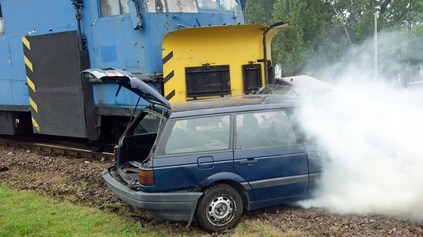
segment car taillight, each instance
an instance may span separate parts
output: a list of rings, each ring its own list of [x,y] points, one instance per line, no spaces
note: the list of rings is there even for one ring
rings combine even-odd
[[[140,169],[138,172],[139,177],[139,181],[141,185],[149,186],[153,186],[154,184],[154,173],[153,169]]]

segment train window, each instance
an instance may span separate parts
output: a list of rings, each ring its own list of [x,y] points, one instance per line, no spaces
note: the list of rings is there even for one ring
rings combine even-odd
[[[4,32],[3,18],[1,4],[0,6],[0,34],[1,36]]]
[[[256,91],[258,91],[258,89],[262,87],[262,74],[261,65],[259,64],[245,64],[247,65],[242,65],[244,92],[246,94],[252,93]]]
[[[240,7],[237,0],[220,0],[220,5],[223,10],[238,11],[240,11]]]
[[[187,96],[197,98],[195,97],[201,96],[222,95],[220,96],[226,95],[231,93],[230,86],[230,70],[229,65],[221,65],[215,66],[206,65],[198,67],[186,67],[185,70],[186,76],[186,80]]]
[[[147,8],[149,12],[154,12],[158,13],[163,12],[198,12],[197,6],[195,0],[146,0]]]
[[[100,10],[101,16],[109,16],[125,14],[129,14],[129,8],[127,2],[127,0],[100,0]]]
[[[217,0],[198,0],[198,4],[200,8],[207,9],[216,9],[217,7]]]

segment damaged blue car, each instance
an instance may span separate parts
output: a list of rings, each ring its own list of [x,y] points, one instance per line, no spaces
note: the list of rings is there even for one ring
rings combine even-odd
[[[134,120],[130,123],[120,139],[115,151],[115,165],[101,173],[109,189],[119,198],[131,206],[144,209],[161,220],[186,221],[189,226],[194,219],[198,226],[209,232],[217,232],[234,227],[241,219],[245,211],[300,200],[308,197],[320,173],[319,156],[305,141],[304,136],[295,119],[295,111],[299,100],[273,95],[253,95],[170,103],[156,91],[134,76],[125,73],[116,82],[144,98],[150,105],[140,111]],[[105,79],[109,76],[92,72],[91,78]]]

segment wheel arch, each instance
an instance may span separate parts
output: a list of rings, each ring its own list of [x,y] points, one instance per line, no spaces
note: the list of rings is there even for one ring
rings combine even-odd
[[[245,211],[250,209],[249,205],[250,201],[250,198],[247,191],[243,185],[240,183],[246,183],[246,182],[242,177],[238,175],[233,173],[226,172],[224,173],[218,173],[211,176],[202,182],[200,186],[202,191],[204,192],[205,190],[210,188],[218,184],[225,184],[230,186],[236,190],[240,195],[242,199],[244,210]]]

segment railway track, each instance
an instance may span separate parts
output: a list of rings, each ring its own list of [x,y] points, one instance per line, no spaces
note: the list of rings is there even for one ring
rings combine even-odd
[[[81,158],[86,158],[99,160],[106,161],[110,161],[114,159],[114,154],[111,152],[97,151],[93,151],[89,149],[84,149],[82,145],[78,144],[56,144],[49,141],[36,141],[29,139],[24,139],[10,138],[0,137],[0,146],[7,147],[13,147],[43,152],[55,154],[59,154],[67,156],[71,156]]]

